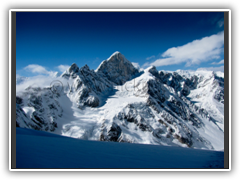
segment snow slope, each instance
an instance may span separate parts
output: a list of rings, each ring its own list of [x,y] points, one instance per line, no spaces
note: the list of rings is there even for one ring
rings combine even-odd
[[[22,128],[16,128],[16,168],[25,168],[29,169],[34,168],[79,168],[83,169],[104,168],[110,169],[115,168],[128,168],[132,169],[143,168],[189,168],[187,169],[196,168],[224,168],[224,153],[219,151],[197,150],[186,148],[149,145],[134,144],[128,143],[98,142],[100,141],[88,141],[65,137],[45,132]]]
[[[176,72],[182,76],[190,79],[194,77],[198,79],[198,81],[197,86],[193,89],[191,89],[191,90],[187,97],[198,106],[207,110],[210,115],[216,120],[216,124],[220,127],[223,132],[224,130],[224,73],[219,71],[220,72],[206,71],[205,70],[191,71],[177,70]]]

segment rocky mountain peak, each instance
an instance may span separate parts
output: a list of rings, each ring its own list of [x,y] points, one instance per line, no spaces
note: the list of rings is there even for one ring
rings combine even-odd
[[[70,73],[73,72],[77,72],[79,70],[79,66],[78,68],[77,64],[73,63],[69,68],[68,70]]]
[[[132,76],[136,75],[139,71],[133,66],[131,62],[126,59],[121,53],[117,51],[118,52],[113,53],[108,59],[102,62],[96,70],[97,74],[101,75],[105,77],[109,80],[113,82],[118,85],[121,85],[132,78]]]
[[[84,71],[90,71],[90,69],[88,65],[87,64],[85,65],[84,66],[80,68],[80,72],[81,70]]]
[[[152,66],[148,68],[147,71],[149,72],[156,77],[159,77],[159,73],[155,66]]]
[[[113,53],[107,60],[108,61],[128,61],[124,56],[124,55],[117,51]]]
[[[78,68],[77,64],[73,63],[61,76],[62,77],[68,79],[71,77],[72,79],[76,78],[79,72],[79,66]]]

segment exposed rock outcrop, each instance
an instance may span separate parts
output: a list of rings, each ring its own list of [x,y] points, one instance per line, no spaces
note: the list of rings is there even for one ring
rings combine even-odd
[[[123,85],[126,81],[130,80],[133,76],[138,74],[139,73],[137,69],[133,66],[131,62],[130,62],[119,52],[115,52],[115,53],[111,55],[108,59],[102,62],[99,66],[96,71],[98,75],[106,77],[109,80],[117,85]]]

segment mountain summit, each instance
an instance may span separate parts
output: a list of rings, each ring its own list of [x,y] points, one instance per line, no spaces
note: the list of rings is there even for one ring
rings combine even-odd
[[[103,61],[99,66],[96,71],[96,72],[98,75],[106,77],[109,80],[113,82],[117,85],[122,85],[127,81],[131,79],[131,77],[139,73],[137,69],[132,65],[132,63],[127,60],[120,52],[117,51],[111,55],[108,59]]]

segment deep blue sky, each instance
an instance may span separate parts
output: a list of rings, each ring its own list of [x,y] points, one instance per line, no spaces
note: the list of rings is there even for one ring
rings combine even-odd
[[[220,26],[219,23],[224,18],[224,13],[212,12],[214,13],[206,12],[17,12],[16,18],[17,22],[17,32],[16,36],[17,54],[16,62],[17,68],[17,74],[29,76],[29,73],[22,70],[30,64],[37,64],[46,68],[47,70],[58,71],[57,66],[61,65],[70,65],[74,62],[80,67],[86,64],[92,69],[96,69],[100,63],[116,51],[120,51],[129,61],[139,63],[141,67],[145,62],[152,62],[161,57],[161,54],[170,48],[184,45],[195,40],[218,33],[224,30],[224,26]],[[195,69],[202,67],[215,66],[209,64],[213,61],[209,61],[198,65],[185,67],[185,63],[174,65],[157,67],[158,70]],[[223,60],[223,53],[217,61]],[[148,60],[145,59],[152,56],[156,56]]]

